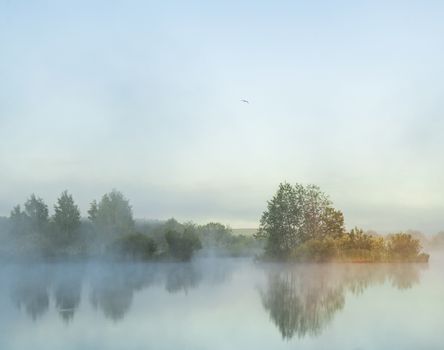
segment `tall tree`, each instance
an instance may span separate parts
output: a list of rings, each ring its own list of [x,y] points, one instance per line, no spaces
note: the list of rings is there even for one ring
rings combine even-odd
[[[32,231],[42,232],[47,228],[48,220],[48,207],[40,197],[36,197],[33,193],[25,204],[25,213],[29,219]]]
[[[115,236],[120,236],[118,235],[133,233],[135,224],[134,222],[132,210],[128,200],[124,197],[122,193],[114,189],[113,191],[103,196],[99,203],[93,202],[89,211],[88,211],[90,219],[97,225],[99,229]]]
[[[73,240],[72,234],[77,230],[80,225],[80,211],[78,207],[74,202],[72,195],[68,194],[68,192],[64,191],[57,200],[57,204],[54,206],[55,212],[53,219],[59,234],[63,236],[63,238],[69,241]]]
[[[90,209],[87,211],[88,215],[88,219],[92,221],[93,221],[97,218],[98,206],[97,201],[95,200],[93,200],[90,205]]]
[[[259,231],[256,236],[266,239],[266,252],[269,256],[276,257],[286,257],[295,247],[304,242],[311,239],[321,239],[327,237],[341,236],[345,232],[343,216],[341,212],[333,208],[332,204],[327,195],[322,192],[319,187],[312,185],[306,186],[299,184],[293,186],[287,183],[281,183],[274,197],[268,202],[267,209],[263,214],[261,218]]]
[[[165,234],[165,238],[169,248],[169,252],[171,256],[179,260],[184,261],[189,261],[192,257],[194,252],[202,248],[200,240],[193,226],[188,226],[182,233],[172,230],[168,230]]]
[[[10,229],[12,234],[24,234],[28,232],[29,230],[29,221],[27,216],[25,212],[21,210],[21,206],[20,205],[16,205],[12,210],[9,217],[10,221]]]

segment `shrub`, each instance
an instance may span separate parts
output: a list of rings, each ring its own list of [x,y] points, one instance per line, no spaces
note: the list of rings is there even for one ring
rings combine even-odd
[[[157,251],[157,247],[153,239],[144,235],[140,233],[136,233],[127,235],[126,235],[114,241],[111,246],[110,251],[120,257],[133,259],[138,260],[146,260],[152,258]]]
[[[192,227],[190,227],[185,229],[183,233],[173,230],[168,230],[165,235],[165,238],[167,243],[170,256],[176,259],[183,261],[189,261],[195,251],[201,249],[202,247],[201,243],[197,235]]]
[[[420,243],[418,239],[414,239],[410,234],[402,233],[399,233],[389,236],[387,244],[387,248],[389,256],[396,260],[415,260],[418,258],[421,248]]]
[[[337,254],[337,246],[335,240],[331,238],[326,238],[324,239],[312,239],[305,242],[300,245],[292,251],[290,255],[290,259],[300,261],[304,261],[323,262],[332,260]]]

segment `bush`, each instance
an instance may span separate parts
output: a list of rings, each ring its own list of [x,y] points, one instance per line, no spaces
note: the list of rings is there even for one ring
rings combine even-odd
[[[183,233],[173,230],[168,230],[165,235],[166,243],[167,241],[169,255],[174,258],[183,261],[187,261],[191,260],[193,253],[197,250],[202,248],[199,238],[192,227],[187,227]]]
[[[337,254],[337,243],[334,239],[330,238],[323,239],[315,239],[309,240],[303,243],[293,250],[290,255],[290,259],[300,261],[324,262],[332,260]]]
[[[110,248],[110,252],[117,255],[118,257],[139,260],[147,260],[152,258],[156,252],[157,248],[156,244],[153,239],[144,235],[140,233],[126,235],[116,240],[112,243]]]
[[[299,245],[293,249],[289,256],[289,260],[300,261],[322,262],[331,261],[370,262],[383,262],[396,261],[417,262],[426,263],[429,259],[429,255],[425,253],[420,253],[421,247],[419,240],[413,238],[410,234],[400,233],[388,236],[386,239],[375,235],[366,234],[361,230],[356,228],[347,233],[337,238],[328,237],[321,239],[311,239]]]
[[[421,248],[420,243],[418,239],[414,239],[410,234],[398,233],[393,235],[389,236],[387,244],[387,248],[389,256],[396,260],[406,260],[413,261],[417,259],[419,255]]]

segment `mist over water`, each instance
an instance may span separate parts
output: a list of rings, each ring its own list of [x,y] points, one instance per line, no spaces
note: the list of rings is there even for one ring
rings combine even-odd
[[[440,329],[444,321],[443,308],[444,280],[442,274],[444,259],[443,254],[435,254],[429,264],[285,264],[259,263],[247,258],[201,258],[189,263],[76,263],[4,264],[0,269],[0,307],[1,349],[139,349],[144,348],[167,349],[237,349],[244,348],[267,349],[287,349],[299,347],[311,349],[417,349],[426,343],[428,349],[440,349],[444,339]]]

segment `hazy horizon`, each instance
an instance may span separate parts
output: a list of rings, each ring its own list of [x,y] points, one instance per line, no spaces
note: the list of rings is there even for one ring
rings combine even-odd
[[[444,165],[440,160],[444,144],[442,119],[444,3],[434,2],[339,1],[334,3],[281,1],[207,3],[203,1],[126,2],[80,1],[70,3],[50,1],[3,1],[0,6],[0,216],[7,216],[14,205],[23,203],[32,192],[44,199],[51,211],[57,196],[67,188],[85,215],[90,202],[116,187],[130,200],[136,218],[192,220],[199,223],[218,220],[235,228],[258,227],[260,216],[281,181],[318,184],[330,197],[336,207],[344,212],[346,225],[386,232],[413,229],[432,234],[444,229]]]

